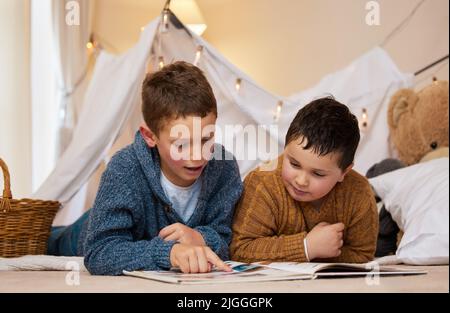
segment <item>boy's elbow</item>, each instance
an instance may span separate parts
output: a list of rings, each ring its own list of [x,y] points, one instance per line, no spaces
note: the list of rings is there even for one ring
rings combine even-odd
[[[367,263],[371,261],[373,261],[374,257],[372,254],[362,254],[358,257],[360,258],[357,258],[356,263]]]
[[[122,270],[114,267],[115,266],[111,263],[114,258],[108,257],[103,256],[100,251],[96,251],[96,249],[92,249],[86,248],[84,260],[84,265],[91,275],[114,276],[122,275]]]
[[[247,262],[248,260],[246,257],[246,255],[244,245],[245,247],[244,242],[233,239],[231,243],[229,251],[231,260],[241,262]]]
[[[355,251],[353,257],[349,258],[349,260],[348,261],[352,263],[366,263],[370,262],[374,260],[375,251]]]
[[[240,255],[238,250],[234,248],[235,249],[231,249],[230,247],[230,259],[234,261],[239,261],[241,260]]]
[[[367,252],[362,254],[362,261],[361,261],[362,263],[366,263],[374,260],[375,256],[375,248]]]
[[[94,260],[88,260],[85,258],[84,264],[87,269],[91,275],[112,276],[117,276],[122,275],[122,271],[118,269],[114,269],[113,267],[108,266],[108,264],[104,264],[96,261]]]

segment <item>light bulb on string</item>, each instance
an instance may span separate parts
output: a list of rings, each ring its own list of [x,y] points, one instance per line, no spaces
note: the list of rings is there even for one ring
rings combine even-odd
[[[163,27],[162,32],[167,32],[169,29],[169,12],[168,10],[164,10],[163,15]]]
[[[197,66],[199,62],[202,55],[203,49],[203,45],[202,47],[201,45],[197,47],[197,49],[195,59],[193,64],[196,66]]]
[[[362,109],[362,114],[360,122],[360,127],[361,131],[363,131],[367,130],[368,126],[369,126],[368,121],[368,116],[367,109],[365,108]]]
[[[164,66],[164,59],[161,55],[158,59],[159,69],[161,70]]]
[[[281,113],[281,110],[283,105],[283,101],[280,100],[277,104],[275,116],[274,114],[274,121],[277,122],[279,121]]]
[[[89,54],[94,53],[92,54],[96,54],[102,49],[102,45],[97,41],[96,36],[92,33],[89,38],[89,40],[86,44],[86,48]]]
[[[237,92],[239,92],[241,87],[242,80],[241,78],[237,78],[236,80],[235,87]]]

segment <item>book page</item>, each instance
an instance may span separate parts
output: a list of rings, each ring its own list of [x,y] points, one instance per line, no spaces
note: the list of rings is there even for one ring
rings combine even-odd
[[[351,275],[366,274],[375,274],[377,273],[382,275],[405,274],[421,274],[426,273],[424,271],[410,268],[406,269],[393,267],[381,266],[374,262],[360,264],[352,263],[316,263],[312,262],[308,263],[290,262],[273,262],[269,263],[264,263],[260,265],[270,268],[302,274],[314,275],[318,274],[321,276],[337,276],[351,274]]]
[[[267,263],[261,264],[261,266],[291,272],[303,274],[312,275],[321,270],[332,265],[329,263],[315,263],[309,262],[311,263],[288,262],[271,262]]]
[[[208,273],[193,273],[195,274],[183,273],[179,270],[163,271],[137,271],[131,272],[123,271],[125,275],[133,276],[167,282],[188,284],[207,283],[224,283],[270,281],[284,280],[303,279],[311,279],[312,275],[307,275],[265,267],[258,264],[250,264],[228,261],[227,262],[234,270],[231,272],[226,272],[215,270]]]

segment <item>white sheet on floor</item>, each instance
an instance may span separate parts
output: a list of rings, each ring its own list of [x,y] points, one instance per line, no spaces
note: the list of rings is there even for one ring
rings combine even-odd
[[[23,257],[11,258],[0,258],[0,271],[81,271],[86,272],[87,270],[84,265],[83,261],[83,257],[61,257],[45,255],[28,255]]]

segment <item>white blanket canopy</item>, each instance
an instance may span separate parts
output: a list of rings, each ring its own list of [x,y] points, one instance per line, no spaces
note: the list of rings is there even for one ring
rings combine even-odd
[[[148,69],[155,70],[158,65],[158,57],[162,56],[165,62],[181,60],[197,64],[204,72],[213,88],[218,104],[218,116],[217,126],[224,132],[226,125],[264,125],[267,130],[260,140],[267,140],[267,145],[275,147],[274,151],[255,160],[244,159],[256,151],[256,143],[248,141],[243,159],[239,160],[244,152],[233,147],[233,142],[220,141],[233,153],[238,154],[238,162],[243,176],[263,160],[273,158],[283,150],[285,133],[291,121],[299,109],[315,98],[331,94],[339,101],[347,104],[355,115],[360,117],[363,109],[367,110],[368,126],[362,133],[362,137],[355,161],[355,169],[363,174],[372,165],[390,156],[386,117],[387,105],[391,94],[400,88],[412,86],[412,75],[401,73],[385,51],[377,47],[357,59],[344,69],[325,77],[315,87],[286,98],[277,96],[263,89],[249,77],[229,62],[217,51],[200,37],[190,32],[171,14],[167,32],[159,33],[160,17],[145,27],[137,44],[127,52],[117,56],[101,51],[97,59],[93,75],[85,97],[83,108],[71,142],[52,172],[34,195],[35,198],[60,200],[64,206],[54,224],[70,224],[83,212],[84,201],[75,196],[80,192],[120,135],[128,131],[131,142],[140,122],[140,94],[143,77]],[[235,140],[244,139],[246,130],[235,128]],[[274,120],[279,102],[283,101],[278,121]],[[278,125],[278,131],[272,127]]]

